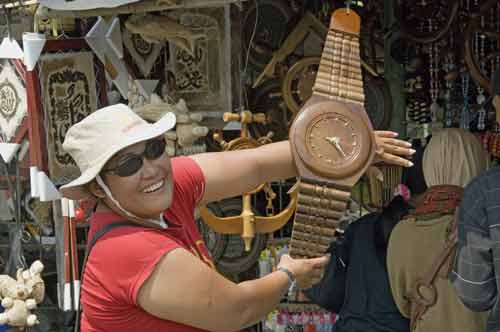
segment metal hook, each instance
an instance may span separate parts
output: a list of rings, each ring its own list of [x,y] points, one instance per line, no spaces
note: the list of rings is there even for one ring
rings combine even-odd
[[[349,14],[350,14],[350,12],[351,4],[352,0],[346,0],[346,13]]]

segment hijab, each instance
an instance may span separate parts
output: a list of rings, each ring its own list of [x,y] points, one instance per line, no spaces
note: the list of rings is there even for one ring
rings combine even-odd
[[[425,181],[428,187],[439,185],[452,185],[464,187],[475,177],[479,175],[489,167],[489,156],[479,140],[471,133],[465,130],[457,128],[447,128],[433,134],[433,136],[425,150],[423,157],[423,170]]]

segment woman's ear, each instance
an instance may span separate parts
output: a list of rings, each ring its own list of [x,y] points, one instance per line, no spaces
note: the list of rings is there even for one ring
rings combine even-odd
[[[99,185],[95,179],[88,184],[88,189],[93,196],[99,199],[102,199],[106,197],[105,193]]]

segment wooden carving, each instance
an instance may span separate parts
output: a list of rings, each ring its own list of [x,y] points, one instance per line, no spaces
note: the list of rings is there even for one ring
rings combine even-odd
[[[27,114],[27,100],[26,89],[15,68],[6,60],[0,68],[0,131],[4,142],[9,142],[15,135],[23,120]]]
[[[179,155],[188,155],[198,153],[206,152],[206,145],[197,143],[197,140],[207,135],[209,130],[208,127],[202,125],[203,117],[200,113],[190,113],[188,108],[183,99],[179,100],[176,104],[168,103],[156,94],[152,94],[147,103],[137,104],[130,107],[143,118],[149,121],[158,121],[165,113],[172,112],[176,114],[176,126],[175,131],[171,131],[166,135],[167,141],[167,152],[170,156]]]
[[[195,40],[204,36],[204,34],[198,34],[194,33],[187,27],[179,23],[174,20],[162,15],[142,14],[137,14],[129,17],[125,23],[125,27],[132,33],[141,35],[144,40],[150,43],[162,43],[168,41],[173,43],[187,52],[192,55],[194,54],[194,44]]]

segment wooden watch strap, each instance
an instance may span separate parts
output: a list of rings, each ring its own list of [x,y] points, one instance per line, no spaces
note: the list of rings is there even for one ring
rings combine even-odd
[[[330,99],[357,104],[363,106],[364,104],[364,88],[361,67],[361,63],[359,45],[359,36],[330,29],[327,36],[315,82],[313,89],[313,93]]]
[[[315,183],[306,179],[302,179],[299,185],[299,193],[290,246],[290,255],[295,258],[306,258],[319,257],[325,254],[334,236],[336,227],[345,213],[350,195],[350,188],[341,188],[329,183]]]

